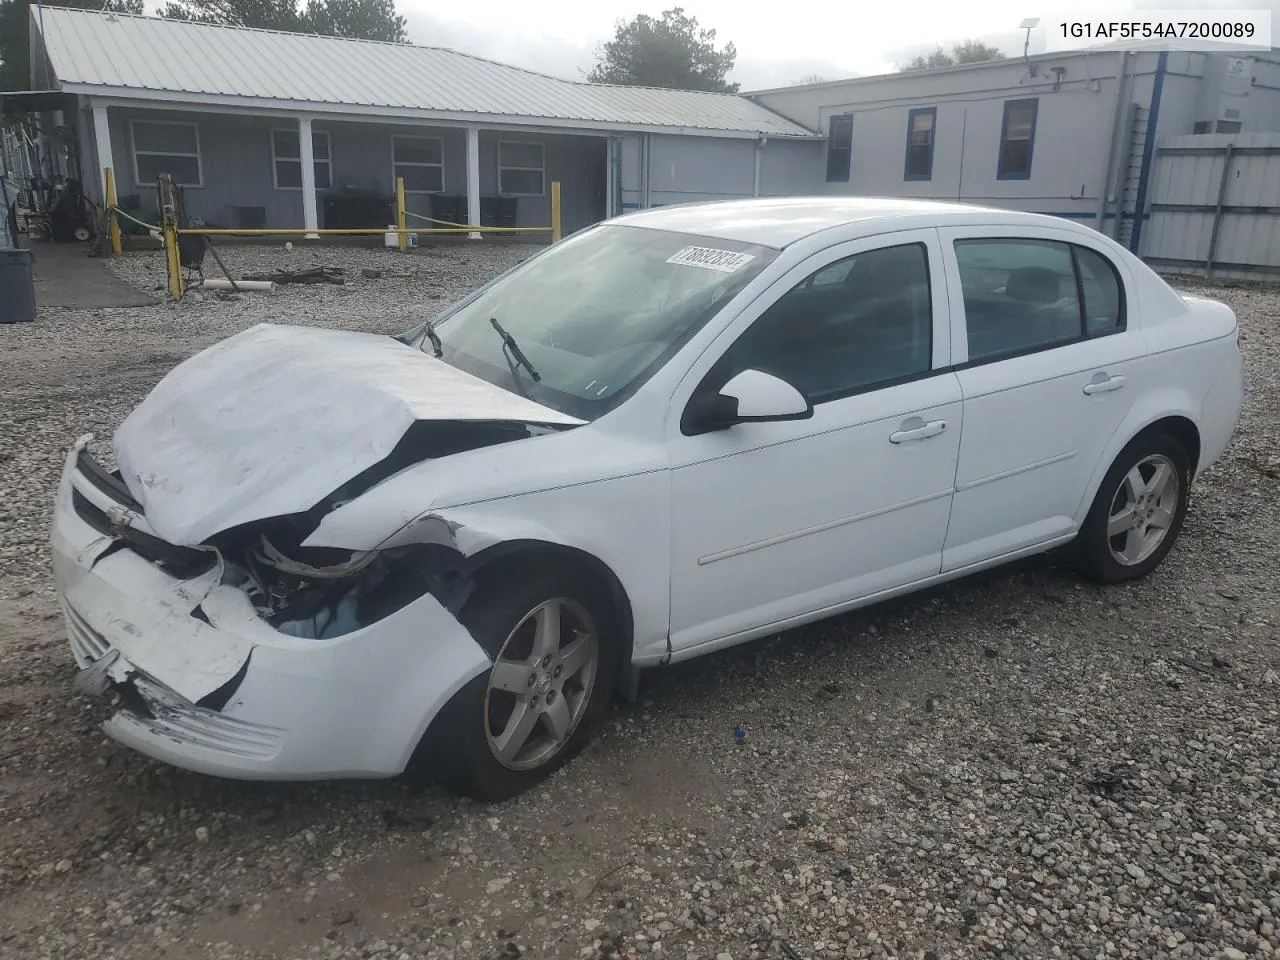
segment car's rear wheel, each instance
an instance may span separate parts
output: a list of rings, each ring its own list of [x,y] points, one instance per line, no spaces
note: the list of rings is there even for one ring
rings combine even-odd
[[[1138,437],[1123,450],[1103,480],[1077,542],[1084,572],[1103,583],[1115,583],[1141,578],[1154,570],[1171,550],[1183,526],[1189,500],[1190,466],[1187,450],[1172,436],[1160,434]]]
[[[500,576],[487,577],[463,610],[461,619],[493,661],[492,667],[457,693],[433,723],[429,735],[429,761],[441,782],[476,799],[501,800],[522,792],[564,764],[585,741],[590,726],[607,701],[617,671],[611,612],[602,592],[573,570],[520,571],[509,569]]]

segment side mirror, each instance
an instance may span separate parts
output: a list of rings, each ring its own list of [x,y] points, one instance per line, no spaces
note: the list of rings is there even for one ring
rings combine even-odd
[[[686,412],[684,427],[686,433],[697,434],[728,428],[738,423],[787,421],[811,418],[814,412],[811,402],[794,386],[778,377],[755,369],[748,369],[731,378],[716,394],[705,394],[693,397]]]

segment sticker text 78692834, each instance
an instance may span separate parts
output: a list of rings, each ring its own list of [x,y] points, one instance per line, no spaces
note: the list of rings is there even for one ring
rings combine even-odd
[[[697,246],[686,246],[674,254],[665,262],[703,268],[724,273],[734,273],[755,258],[754,255]]]

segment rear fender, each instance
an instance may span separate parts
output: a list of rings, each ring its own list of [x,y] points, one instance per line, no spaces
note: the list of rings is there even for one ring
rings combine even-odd
[[[1132,407],[1122,424],[1113,434],[1091,477],[1087,488],[1079,504],[1074,518],[1077,529],[1084,523],[1104,478],[1123,449],[1143,431],[1158,421],[1172,417],[1182,417],[1190,421],[1199,432],[1201,426],[1200,403],[1189,391],[1181,387],[1167,387],[1145,393]]]

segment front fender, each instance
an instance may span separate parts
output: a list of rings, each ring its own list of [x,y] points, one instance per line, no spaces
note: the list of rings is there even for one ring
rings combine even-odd
[[[636,662],[657,663],[666,653],[670,622],[670,496],[669,471],[659,470],[451,507],[431,506],[406,521],[394,510],[389,509],[378,550],[417,544],[440,544],[467,558],[512,541],[538,541],[580,551],[594,558],[612,571],[625,593],[632,612],[633,655]],[[351,549],[369,549],[364,545],[329,536],[323,538],[324,545]]]

